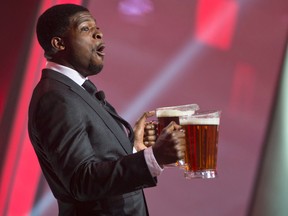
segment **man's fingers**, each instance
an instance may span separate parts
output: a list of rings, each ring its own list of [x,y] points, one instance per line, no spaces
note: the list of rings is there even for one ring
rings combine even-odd
[[[143,113],[143,114],[140,118],[141,121],[145,121],[148,120],[146,119],[155,115],[155,111],[150,111]]]
[[[169,125],[165,128],[163,129],[167,131],[165,132],[172,133],[174,131],[180,130],[182,127],[179,125],[175,123],[177,122],[171,121]],[[181,131],[183,131],[182,129]]]
[[[158,126],[157,123],[158,125],[158,123],[154,121],[149,121],[151,122],[146,122],[145,125],[145,129],[150,130],[156,130]]]
[[[146,115],[146,119],[147,118],[154,116],[156,112],[154,111],[147,111],[149,112],[145,112],[144,115]]]
[[[153,136],[157,135],[157,132],[154,130],[145,130],[144,134],[147,136]]]
[[[175,148],[177,152],[177,155],[178,159],[183,159],[185,154],[186,146],[185,135],[185,131],[181,129],[180,130],[172,132],[172,136],[175,140]]]
[[[136,124],[140,124],[140,125],[144,124],[146,127],[146,123],[145,125],[147,118],[154,116],[152,115],[155,115],[155,111],[151,111],[143,113],[141,117],[137,120]]]
[[[152,135],[148,135],[150,136],[144,136],[144,141],[156,141],[157,137],[158,136]]]

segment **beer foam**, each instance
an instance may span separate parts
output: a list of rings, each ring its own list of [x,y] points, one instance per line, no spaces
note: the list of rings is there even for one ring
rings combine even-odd
[[[179,121],[180,121],[180,125],[219,125],[220,121],[220,118],[189,118],[189,117],[185,119],[184,118],[180,118]]]
[[[173,109],[169,110],[170,109],[164,110],[164,109],[162,110],[157,110],[156,112],[156,116],[159,117],[178,117],[184,115],[190,115],[195,113],[195,111],[193,110],[187,110],[183,111],[179,110],[171,110]]]

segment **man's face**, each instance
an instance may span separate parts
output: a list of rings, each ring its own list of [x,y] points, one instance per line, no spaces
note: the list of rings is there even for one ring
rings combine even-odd
[[[103,53],[104,48],[103,35],[97,26],[95,20],[89,12],[80,12],[70,17],[70,26],[65,34],[63,38],[65,48],[63,57],[65,62],[66,66],[70,67],[76,70],[81,74],[86,77],[87,76],[98,74],[102,70],[103,66],[104,52]]]

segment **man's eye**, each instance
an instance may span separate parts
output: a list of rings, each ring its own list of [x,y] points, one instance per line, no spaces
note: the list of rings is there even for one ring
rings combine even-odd
[[[81,31],[89,31],[89,27],[83,27],[82,26]]]

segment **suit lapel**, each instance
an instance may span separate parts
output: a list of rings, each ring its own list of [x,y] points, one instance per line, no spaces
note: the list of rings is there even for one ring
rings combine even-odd
[[[115,120],[114,119],[102,106],[102,105],[92,98],[90,94],[80,86],[74,82],[74,81],[67,77],[57,72],[51,70],[45,69],[44,69],[42,74],[42,78],[47,78],[54,79],[70,87],[71,91],[80,96],[83,100],[86,103],[94,110],[103,121],[104,123],[110,130],[114,135],[121,145],[126,153],[129,154],[131,153],[131,144],[128,137],[126,135]]]

